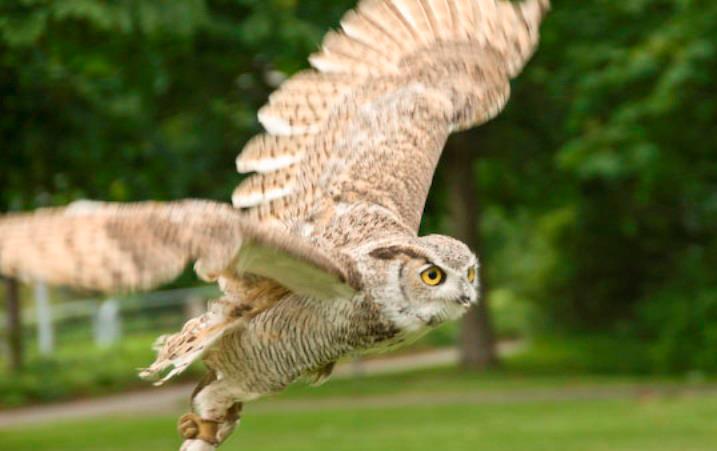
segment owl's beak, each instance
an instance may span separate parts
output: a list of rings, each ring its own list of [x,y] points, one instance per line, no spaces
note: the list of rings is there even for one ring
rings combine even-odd
[[[457,303],[467,308],[471,306],[472,302],[472,300],[470,296],[466,295],[462,295],[461,297],[456,300]]]

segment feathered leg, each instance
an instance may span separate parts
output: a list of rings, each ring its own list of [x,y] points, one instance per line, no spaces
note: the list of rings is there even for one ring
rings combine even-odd
[[[212,371],[199,383],[192,396],[193,411],[182,416],[179,421],[178,428],[180,435],[184,441],[179,451],[213,451],[228,438],[239,423],[241,410],[244,405],[237,400],[237,396],[229,390],[224,389],[223,384],[217,380],[216,374]]]

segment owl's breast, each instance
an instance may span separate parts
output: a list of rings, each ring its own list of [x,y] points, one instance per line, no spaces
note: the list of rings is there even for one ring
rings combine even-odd
[[[364,294],[358,294],[352,299],[320,300],[289,294],[270,308],[251,319],[245,328],[239,329],[222,338],[215,351],[205,361],[208,366],[234,381],[244,392],[269,393],[278,391],[301,377],[327,367],[345,356],[383,349],[399,344],[406,339],[400,330],[386,318],[379,306]]]
[[[366,310],[373,312],[366,324],[372,324],[369,334],[372,338],[372,345],[364,349],[364,353],[385,352],[411,343],[419,339],[432,329],[430,325],[412,312],[409,307],[401,304],[393,299],[375,299],[367,298],[366,302],[372,305]]]

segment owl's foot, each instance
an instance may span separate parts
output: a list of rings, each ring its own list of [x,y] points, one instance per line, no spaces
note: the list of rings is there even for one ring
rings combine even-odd
[[[178,431],[181,437],[186,440],[204,441],[208,444],[214,446],[218,445],[217,433],[219,424],[219,422],[210,420],[205,420],[193,413],[187,413],[180,418],[178,424]]]
[[[237,403],[232,406],[220,420],[206,419],[194,413],[187,413],[180,418],[178,424],[178,431],[181,437],[185,440],[180,451],[214,451],[231,433],[239,422],[242,403]]]

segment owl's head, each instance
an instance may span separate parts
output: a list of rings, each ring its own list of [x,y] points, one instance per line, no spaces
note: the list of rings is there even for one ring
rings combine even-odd
[[[374,258],[385,261],[388,265],[382,287],[377,289],[379,300],[385,311],[400,328],[410,331],[436,326],[446,321],[459,318],[474,304],[478,301],[478,259],[465,244],[452,238],[438,235],[431,235],[404,242],[392,242],[373,249],[369,255]]]

